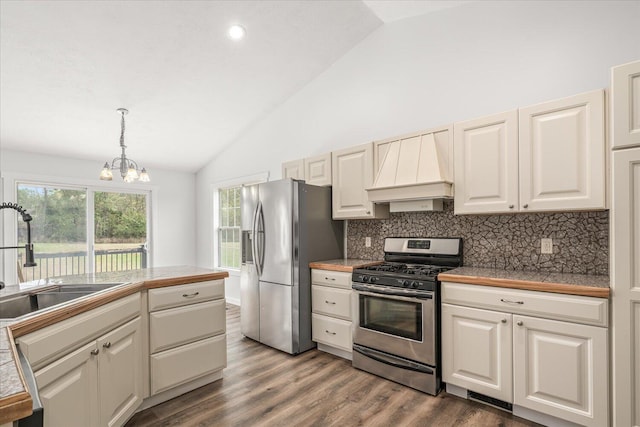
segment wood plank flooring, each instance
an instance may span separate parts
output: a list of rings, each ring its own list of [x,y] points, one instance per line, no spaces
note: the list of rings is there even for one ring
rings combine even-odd
[[[223,372],[223,379],[136,414],[127,424],[128,427],[147,426],[355,426],[458,426],[462,427],[489,426],[514,427],[539,425],[485,405],[463,399],[441,392],[436,398],[353,368],[351,362],[314,349],[296,356],[291,356],[243,337],[240,332],[239,306],[227,305],[227,329],[228,365]]]

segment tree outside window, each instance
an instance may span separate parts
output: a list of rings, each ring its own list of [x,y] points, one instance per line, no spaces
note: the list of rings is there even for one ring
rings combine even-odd
[[[225,268],[239,269],[241,262],[241,244],[240,240],[241,230],[241,186],[220,189],[218,193],[219,197],[219,216],[218,239],[218,267]]]

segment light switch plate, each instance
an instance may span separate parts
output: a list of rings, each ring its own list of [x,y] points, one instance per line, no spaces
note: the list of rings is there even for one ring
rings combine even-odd
[[[371,247],[371,237],[365,237],[365,247]]]
[[[553,252],[553,246],[552,239],[550,238],[542,238],[541,241],[541,254],[552,254]]]

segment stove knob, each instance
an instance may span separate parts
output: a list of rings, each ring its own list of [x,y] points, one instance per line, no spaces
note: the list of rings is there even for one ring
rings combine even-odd
[[[404,287],[408,287],[410,286],[410,282],[407,280],[403,280],[402,282],[402,286]]]
[[[411,283],[411,287],[414,288],[418,288],[419,283],[415,281],[414,281],[412,282]]]
[[[371,278],[368,276],[364,276],[363,278],[363,282],[366,283],[368,283],[369,282]]]
[[[371,277],[370,279],[370,283],[374,283],[377,282],[378,278],[376,277]]]

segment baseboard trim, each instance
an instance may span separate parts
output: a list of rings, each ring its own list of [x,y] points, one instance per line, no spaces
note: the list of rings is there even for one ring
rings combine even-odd
[[[352,352],[347,351],[326,345],[321,343],[317,343],[317,346],[318,350],[349,360],[352,360]]]

